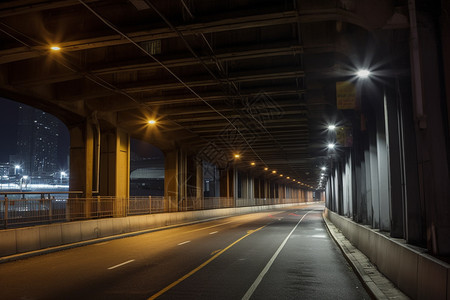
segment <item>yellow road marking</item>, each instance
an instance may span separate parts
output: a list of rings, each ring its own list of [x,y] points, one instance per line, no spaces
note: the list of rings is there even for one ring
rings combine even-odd
[[[185,233],[189,233],[203,230],[216,227],[221,226],[234,222],[237,222],[235,221],[231,221],[227,222],[214,225],[209,226],[207,227],[203,227],[198,229],[194,229],[189,231],[183,232]]]
[[[209,255],[213,255],[219,252],[220,250],[221,252],[221,249],[217,249],[219,250],[216,250],[210,253],[212,254]]]
[[[254,230],[249,230],[246,235],[243,236],[237,240],[232,243],[222,250],[221,250],[212,257],[203,263],[199,266],[172,283],[161,290],[155,294],[151,296],[148,300],[152,300],[155,299],[171,289],[200,270],[218,257],[233,246],[239,242],[253,233],[258,231],[268,225],[265,225],[261,227]]]

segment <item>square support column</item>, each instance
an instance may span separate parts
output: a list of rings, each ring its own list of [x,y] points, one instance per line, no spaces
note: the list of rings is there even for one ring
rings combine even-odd
[[[108,131],[102,132],[101,139],[100,164],[100,183],[99,192],[100,196],[113,196],[113,208],[114,216],[125,216],[128,204],[129,194],[130,172],[130,139],[128,134],[124,131],[118,128]]]

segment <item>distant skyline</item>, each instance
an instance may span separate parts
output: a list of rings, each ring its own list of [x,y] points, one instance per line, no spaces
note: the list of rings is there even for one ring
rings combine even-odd
[[[18,154],[17,143],[18,137],[19,111],[20,106],[26,107],[27,106],[18,102],[12,101],[4,98],[0,98],[0,107],[2,114],[0,121],[0,163],[4,163],[9,162],[10,156]],[[61,169],[68,169],[67,157],[69,153],[70,141],[69,133],[67,128],[61,121],[58,140],[58,167]]]

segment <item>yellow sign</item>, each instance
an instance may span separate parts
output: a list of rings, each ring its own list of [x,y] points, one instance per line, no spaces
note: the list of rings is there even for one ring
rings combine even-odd
[[[339,145],[343,147],[352,147],[353,143],[352,127],[348,126],[345,126],[337,128],[336,133],[336,140]]]
[[[351,82],[344,81],[346,82],[336,82],[336,91],[337,105],[337,109],[343,109],[341,110],[350,109],[356,109],[357,107],[356,96],[356,89],[355,85]]]

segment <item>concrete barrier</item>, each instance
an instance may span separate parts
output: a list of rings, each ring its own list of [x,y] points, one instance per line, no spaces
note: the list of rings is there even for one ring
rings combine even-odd
[[[391,238],[379,232],[368,227],[357,223],[348,218],[339,215],[326,209],[324,214],[343,234],[351,243],[368,257],[372,263],[376,265],[379,270],[402,291],[408,296],[413,299],[445,299],[450,300],[450,265],[427,254],[421,249],[407,245],[403,240]]]
[[[98,238],[103,238],[145,230],[153,229],[167,226],[200,221],[222,217],[283,208],[295,205],[307,204],[309,203],[298,203],[296,204],[287,204],[234,208],[229,208],[197,211],[166,213],[134,216],[119,218],[98,219],[36,226],[23,228],[0,230],[0,257],[58,246],[85,241],[94,240]]]

